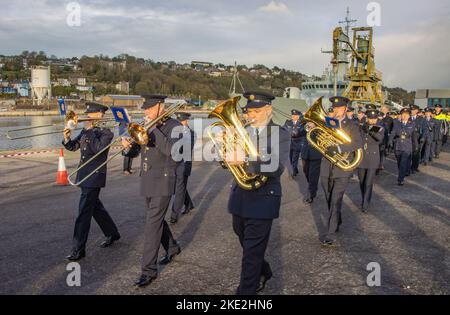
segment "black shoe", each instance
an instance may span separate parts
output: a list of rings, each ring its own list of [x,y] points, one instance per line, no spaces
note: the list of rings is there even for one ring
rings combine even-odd
[[[109,247],[116,241],[120,239],[120,235],[119,234],[114,236],[109,236],[104,239],[104,240],[100,245],[101,248],[104,248]]]
[[[417,173],[420,173],[420,170],[418,169],[414,171]]]
[[[429,164],[427,162],[423,162],[423,165],[426,166]]]
[[[184,210],[180,213],[184,215],[189,213],[191,210],[195,209],[195,207],[190,207],[192,208],[186,209],[187,208],[183,209]]]
[[[268,274],[270,275],[262,275],[260,278],[260,282],[258,287],[256,291],[258,293],[264,290],[266,283],[266,282],[272,278],[272,273]]]
[[[174,257],[181,253],[181,249],[180,246],[177,246],[177,248],[175,252],[171,254],[166,253],[166,255],[165,255],[160,259],[159,264],[162,265],[166,265],[171,262]]]
[[[404,184],[404,181],[398,181],[398,185],[401,186],[405,185]]]
[[[368,210],[364,208],[361,208],[361,212],[364,214],[367,214],[368,212]]]
[[[176,218],[171,218],[169,222],[171,224],[176,224],[178,221],[178,219]]]
[[[333,247],[335,246],[334,241],[329,239],[324,239],[326,240],[321,241],[322,246],[325,247]]]
[[[158,277],[154,276],[145,275],[144,274],[140,276],[134,283],[135,286],[140,288],[144,287],[148,285],[152,282]]]
[[[309,197],[308,198],[304,198],[304,200],[303,201],[308,204],[312,204],[314,199],[315,198]]]
[[[65,258],[70,261],[78,261],[85,257],[85,250],[83,249],[81,250],[73,250],[70,255],[69,255]]]

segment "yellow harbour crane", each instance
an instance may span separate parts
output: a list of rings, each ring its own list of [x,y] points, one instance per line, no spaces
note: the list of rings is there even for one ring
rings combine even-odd
[[[333,68],[336,69],[342,61],[338,58],[342,43],[347,45],[351,52],[351,60],[346,77],[349,81],[349,85],[342,95],[348,98],[353,102],[362,104],[369,103],[380,105],[384,104],[384,99],[382,91],[382,74],[375,67],[374,57],[375,51],[373,44],[373,27],[362,27],[352,28],[353,34],[353,39],[351,43],[348,35],[346,34],[341,27],[337,27],[333,33],[333,61],[332,59]]]

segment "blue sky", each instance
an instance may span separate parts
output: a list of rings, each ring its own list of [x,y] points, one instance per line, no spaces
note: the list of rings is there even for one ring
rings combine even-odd
[[[259,62],[270,66],[276,65],[308,74],[320,75],[329,61],[330,56],[321,54],[319,50],[331,48],[332,31],[345,16],[345,10],[349,5],[352,17],[359,20],[358,25],[365,26],[368,13],[366,6],[371,1],[279,0],[169,0],[162,1],[134,0],[123,1],[113,0],[77,1],[81,9],[81,26],[71,28],[66,21],[68,14],[66,7],[70,1],[42,0],[38,1],[24,0],[0,0],[2,18],[0,22],[0,54],[14,54],[26,50],[40,50],[60,56],[75,56],[101,54],[112,56],[124,53],[155,60],[186,62],[193,60],[201,60],[231,64],[236,60],[241,64],[252,65]],[[399,86],[412,90],[419,88],[450,88],[450,2],[446,0],[411,1],[400,0],[378,1],[381,9],[381,26],[375,27],[376,65],[383,74],[385,83],[389,86]]]

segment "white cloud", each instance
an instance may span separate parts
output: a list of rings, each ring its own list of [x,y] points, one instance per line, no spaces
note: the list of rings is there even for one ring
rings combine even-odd
[[[266,12],[275,13],[288,13],[289,11],[288,7],[283,3],[281,2],[272,1],[266,5],[260,7],[259,10]]]

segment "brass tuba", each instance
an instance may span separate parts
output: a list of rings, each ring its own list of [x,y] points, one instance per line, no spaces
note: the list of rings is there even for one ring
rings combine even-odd
[[[218,150],[219,154],[222,158],[225,165],[232,174],[240,188],[247,190],[255,190],[263,186],[267,182],[268,177],[261,175],[248,173],[245,163],[241,165],[231,165],[226,162],[225,159],[227,152],[234,151],[233,148],[240,146],[248,159],[256,159],[258,155],[258,150],[250,138],[245,128],[237,111],[237,104],[241,96],[237,96],[221,103],[210,113],[208,118],[218,118],[220,121],[213,123],[208,129],[208,134],[215,146]],[[220,144],[211,130],[215,127],[224,127],[225,135]]]
[[[337,129],[331,128],[326,125],[326,120],[325,118],[327,115],[322,105],[322,101],[323,97],[320,97],[307,111],[304,116],[305,121],[313,123],[316,126],[308,130],[307,137],[308,142],[333,164],[345,171],[351,171],[358,167],[362,160],[363,154],[363,150],[359,149],[354,152],[345,152],[336,154],[332,156],[327,154],[327,147],[334,146],[347,143],[351,143],[352,139],[346,132],[339,128]]]

